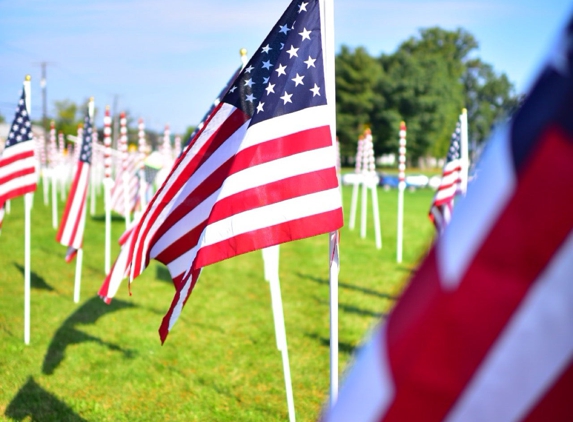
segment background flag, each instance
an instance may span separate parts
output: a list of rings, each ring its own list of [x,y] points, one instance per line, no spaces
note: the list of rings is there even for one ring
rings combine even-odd
[[[459,120],[452,135],[446,161],[443,168],[441,182],[435,194],[430,208],[429,217],[434,224],[438,232],[441,233],[451,219],[454,203],[454,199],[457,195],[461,195],[465,194],[462,189],[462,173],[461,150],[461,124]]]
[[[66,261],[70,262],[76,254],[78,249],[82,247],[85,224],[86,204],[86,198],[90,177],[90,169],[92,154],[92,123],[87,113],[86,114],[78,159],[72,184],[60,226],[56,236],[56,240],[63,245],[68,247],[66,255]],[[79,145],[80,144],[76,144],[76,149]]]
[[[153,198],[136,229],[130,252],[130,279],[136,278],[146,267],[151,257],[167,265],[176,286],[176,293],[170,308],[161,325],[160,336],[164,340],[180,313],[198,277],[202,267],[242,253],[336,230],[342,226],[342,208],[336,173],[336,156],[331,134],[331,116],[326,99],[319,0],[291,4],[210,116],[202,130],[186,148],[163,185]]]
[[[3,219],[5,202],[13,198],[35,191],[37,186],[36,163],[36,159],[34,154],[35,144],[32,140],[32,127],[29,115],[26,108],[25,90],[23,89],[3,152],[0,158],[0,227],[1,229]]]
[[[510,124],[493,138],[480,165],[480,176],[471,186],[466,197],[457,206],[453,218],[424,261],[386,323],[377,329],[368,343],[363,347],[340,392],[338,401],[326,417],[326,421],[522,421],[573,421],[573,283],[573,97],[573,17],[549,62]]]

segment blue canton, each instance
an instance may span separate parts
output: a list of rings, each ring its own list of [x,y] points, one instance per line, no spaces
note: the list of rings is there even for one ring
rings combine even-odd
[[[458,122],[455,130],[452,135],[450,143],[450,147],[447,155],[446,162],[450,162],[461,158],[461,127],[459,122]]]
[[[5,148],[9,147],[24,141],[32,140],[32,134],[30,118],[26,108],[25,93],[23,89],[22,94],[17,106],[15,116],[6,143]]]
[[[88,164],[91,164],[92,152],[92,124],[89,116],[85,116],[84,125],[83,137],[81,145],[81,149],[79,159],[81,161]]]
[[[238,77],[222,100],[240,109],[251,117],[251,125],[278,116],[299,111],[305,108],[327,104],[326,101],[321,32],[319,0],[310,0],[299,2],[292,2],[279,21],[277,27],[273,29]]]

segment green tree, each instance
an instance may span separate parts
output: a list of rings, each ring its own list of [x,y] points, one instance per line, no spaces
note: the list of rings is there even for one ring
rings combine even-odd
[[[55,126],[57,132],[61,132],[65,135],[76,135],[77,133],[78,124],[81,123],[81,118],[78,118],[78,105],[68,99],[60,101],[55,101],[54,106],[56,110]]]
[[[380,94],[376,89],[382,77],[382,66],[361,47],[353,50],[343,45],[340,52],[336,58],[336,91],[337,113],[337,134],[339,138],[341,149],[341,155],[345,157],[351,157],[355,155],[358,138],[367,125],[371,124],[372,115],[375,105],[382,102]]]

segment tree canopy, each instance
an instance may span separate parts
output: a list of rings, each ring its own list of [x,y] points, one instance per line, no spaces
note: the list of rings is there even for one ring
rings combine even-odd
[[[479,44],[471,34],[463,29],[449,31],[435,27],[420,30],[419,34],[403,42],[393,54],[371,57],[362,46],[352,50],[344,45],[336,58],[337,112],[337,132],[341,145],[341,155],[349,157],[355,154],[357,140],[365,125],[371,125],[377,154],[397,151],[399,123],[403,119],[407,125],[409,158],[414,161],[422,157],[430,156],[441,157],[445,156],[451,136],[462,108],[467,108],[471,139],[477,143],[482,142],[489,134],[492,125],[518,103],[513,86],[505,74],[497,74],[491,65],[474,56]]]

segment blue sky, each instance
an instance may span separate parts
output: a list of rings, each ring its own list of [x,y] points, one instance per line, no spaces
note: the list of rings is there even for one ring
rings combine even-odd
[[[187,126],[196,124],[240,62],[239,50],[243,47],[251,52],[256,49],[287,6],[290,0],[210,0],[201,2],[186,0],[75,0],[24,0],[12,1],[0,0],[0,113],[11,120],[24,75],[32,74],[33,118],[41,118],[40,62],[47,62],[47,82],[48,114],[53,114],[53,101],[67,99],[79,103],[93,95],[100,111],[117,96],[119,109],[128,109],[134,118],[144,117],[147,127],[159,131],[168,122],[174,132],[183,132]],[[461,26],[474,35],[480,45],[477,55],[499,72],[505,72],[520,92],[525,90],[556,36],[573,10],[573,3],[563,0],[450,0],[436,1],[414,0],[335,0],[335,42],[338,50],[342,43],[351,47],[363,46],[373,55],[394,52],[399,44],[425,27],[436,26],[451,30]],[[102,126],[101,112],[96,125]]]

